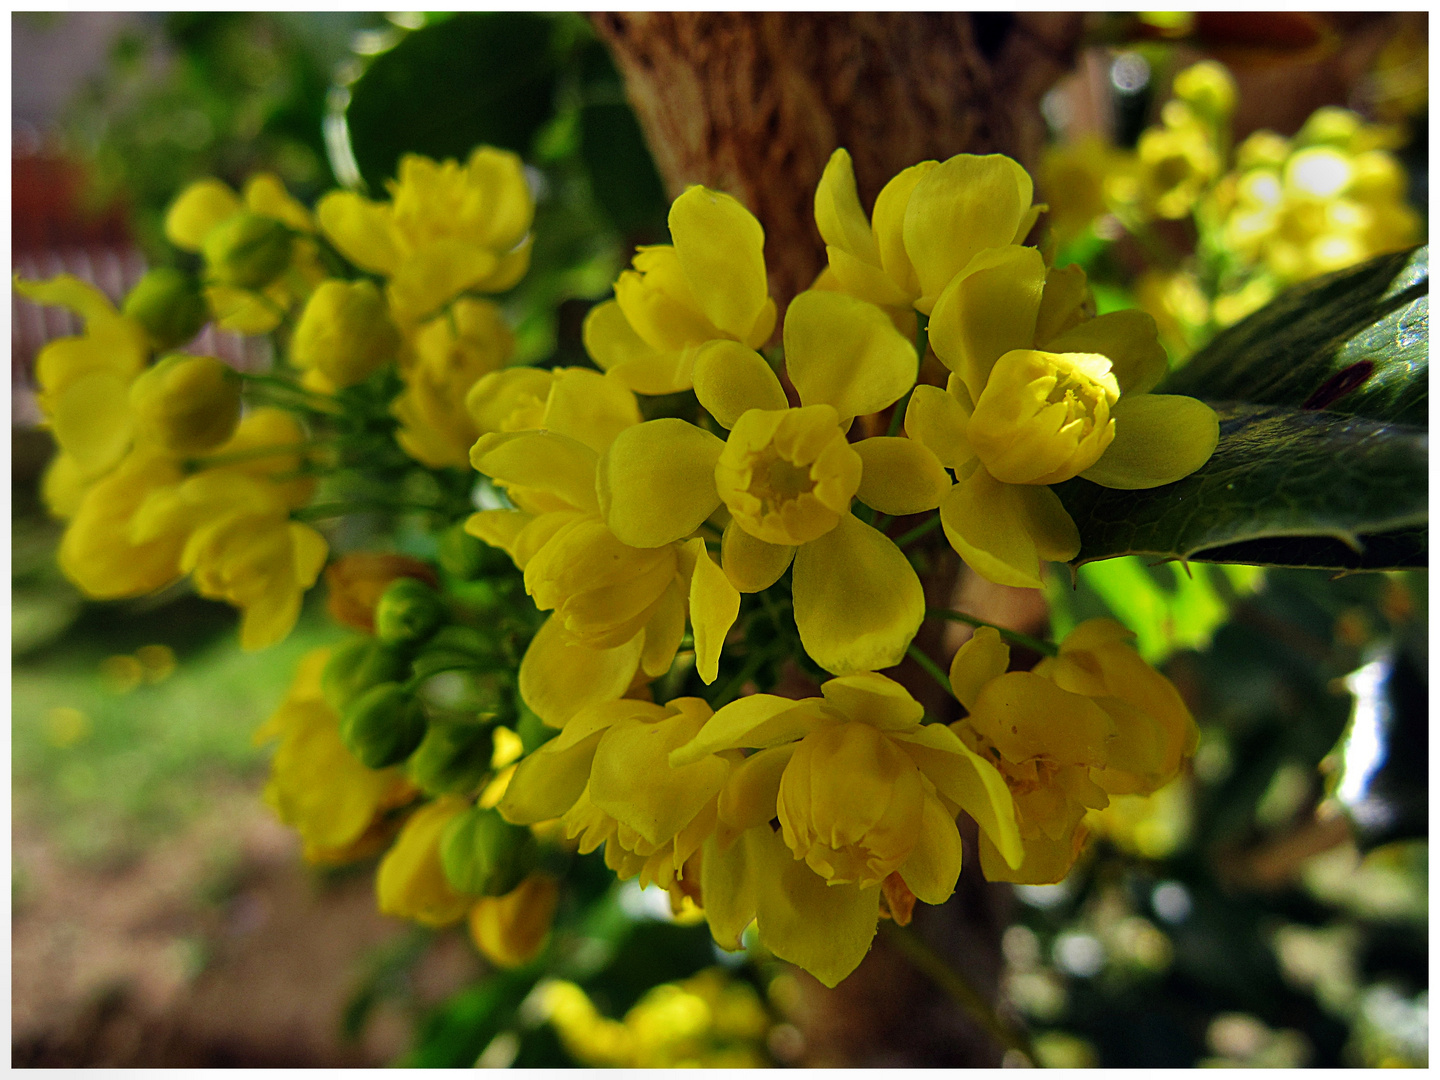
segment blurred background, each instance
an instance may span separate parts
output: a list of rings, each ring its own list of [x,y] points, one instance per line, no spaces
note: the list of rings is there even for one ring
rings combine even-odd
[[[233,611],[182,588],[123,604],[86,602],[54,565],[60,525],[44,515],[37,484],[53,448],[35,409],[31,368],[41,345],[77,329],[69,314],[12,298],[12,1063],[31,1066],[488,1064],[934,1065],[903,1038],[912,1020],[856,989],[832,992],[757,952],[718,954],[704,925],[674,921],[662,896],[615,883],[596,856],[584,906],[560,927],[568,968],[536,984],[488,971],[461,930],[429,932],[375,912],[372,863],[326,872],[301,863],[298,841],[259,800],[268,754],[250,736],[281,699],[299,655],[339,636],[318,595],[284,644],[257,655],[238,651]],[[1427,607],[1425,572],[1350,575],[1122,561],[1091,565],[1045,594],[1055,637],[1088,616],[1113,613],[1138,632],[1141,650],[1181,687],[1204,732],[1192,773],[1150,799],[1119,799],[1094,822],[1099,840],[1064,884],[1016,889],[1003,937],[1002,1007],[1028,1025],[1044,1065],[1424,1065],[1428,1062]],[[585,364],[578,327],[638,243],[664,241],[665,195],[606,48],[580,16],[457,16],[438,38],[422,14],[12,14],[12,269],[30,279],[69,271],[119,299],[147,268],[168,259],[160,224],[169,201],[191,179],[272,170],[307,204],[332,186],[378,185],[401,149],[459,157],[480,140],[521,151],[539,194],[534,267],[506,302],[524,362]],[[1057,143],[1096,133],[1125,148],[1156,120],[1174,70],[1207,55],[1228,64],[1241,86],[1234,138],[1264,127],[1291,136],[1319,106],[1338,104],[1399,127],[1412,207],[1425,212],[1428,186],[1428,18],[1420,15],[1091,19],[1076,69],[1045,97],[1044,117]],[[1131,306],[1137,254],[1121,240],[1089,266],[1107,307]],[[256,342],[206,330],[204,348],[240,366],[259,361]],[[460,130],[416,120],[461,98],[474,104]],[[990,596],[999,622],[1023,600]]]

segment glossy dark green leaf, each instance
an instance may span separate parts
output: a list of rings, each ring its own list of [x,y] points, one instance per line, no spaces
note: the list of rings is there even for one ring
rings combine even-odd
[[[375,192],[383,192],[382,180],[394,175],[397,160],[406,152],[463,160],[476,145],[487,144],[526,154],[536,133],[552,117],[560,66],[552,41],[554,21],[543,15],[519,12],[463,13],[411,33],[394,48],[375,59],[355,85],[346,115],[353,151],[363,177]]]
[[[1324,410],[1380,420],[1425,425],[1428,393],[1428,246],[1393,254],[1296,286],[1245,320],[1224,331],[1165,381],[1161,391],[1210,399]]]
[[[1251,405],[1220,405],[1220,443],[1209,463],[1178,483],[1143,491],[1111,490],[1078,478],[1055,488],[1077,525],[1083,543],[1076,564],[1122,555],[1349,570],[1370,570],[1427,565],[1427,432],[1422,428],[1364,420],[1332,413]]]
[[[580,153],[589,173],[595,200],[616,228],[628,233],[644,229],[655,231],[663,226],[668,205],[664,189],[635,116],[628,104],[617,101],[584,106],[580,116]]]

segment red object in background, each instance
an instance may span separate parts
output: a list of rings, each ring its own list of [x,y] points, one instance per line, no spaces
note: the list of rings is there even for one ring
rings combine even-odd
[[[85,174],[80,166],[64,157],[36,154],[12,157],[12,250],[15,254],[76,247],[128,248],[133,244],[122,207],[115,205],[98,214],[85,212],[81,200]]]

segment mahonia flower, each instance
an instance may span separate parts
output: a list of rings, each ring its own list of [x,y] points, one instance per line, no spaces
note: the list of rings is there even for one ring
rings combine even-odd
[[[739,595],[709,558],[702,538],[672,540],[641,549],[618,538],[603,520],[598,474],[602,456],[620,433],[638,424],[640,418],[633,394],[612,378],[581,370],[549,373],[513,369],[488,375],[472,391],[468,401],[480,428],[508,428],[486,432],[471,450],[472,465],[504,487],[516,510],[482,510],[469,518],[466,531],[507,552],[524,572],[526,589],[541,610],[556,610],[529,645],[518,675],[524,701],[545,721],[557,727],[584,704],[617,698],[631,685],[638,667],[654,678],[670,668],[683,636],[687,610],[695,629],[698,668],[707,681],[714,681],[721,641],[738,613]]]
[[[233,369],[215,357],[172,354],[146,370],[135,379],[129,393],[137,441],[151,444],[176,457],[200,454],[214,449],[232,437],[240,420],[241,402],[240,381]]]
[[[584,346],[597,365],[637,393],[664,394],[690,389],[696,352],[710,341],[729,340],[756,350],[773,334],[777,307],[769,297],[763,252],[764,234],[760,224],[735,198],[694,184],[673,202],[668,218],[673,244],[640,247],[630,270],[624,271],[615,282],[615,299],[596,306],[587,317],[583,329]]]
[[[102,291],[66,273],[45,281],[33,282],[14,278],[15,291],[39,304],[67,307],[85,320],[83,336],[58,338],[44,345],[36,359],[37,403],[59,449],[45,480],[48,506],[61,517],[73,513],[86,485],[116,468],[131,446],[133,418],[130,407],[130,387],[150,358],[149,334],[138,322],[119,313]]]
[[[906,412],[906,433],[933,451],[943,465],[956,471],[957,481],[939,507],[947,539],[973,569],[999,584],[1039,588],[1042,560],[1071,560],[1081,546],[1075,524],[1048,486],[1078,475],[1111,488],[1142,489],[1175,482],[1207,462],[1218,441],[1218,420],[1212,408],[1192,398],[1149,393],[1167,369],[1153,319],[1141,311],[1121,311],[1093,318],[1084,273],[1077,267],[1048,271],[1038,250],[1012,246],[985,251],[948,285],[935,307],[929,329],[931,347],[952,372],[946,389],[917,385]]]
[[[441,838],[452,820],[469,809],[469,800],[454,796],[444,796],[423,805],[409,817],[392,846],[379,865],[375,882],[380,913],[416,921],[428,927],[443,927],[465,919],[476,899],[456,890],[446,876],[440,853]]]
[[[944,162],[925,161],[902,171],[884,187],[875,202],[873,224],[867,219],[859,201],[850,155],[842,148],[834,151],[816,190],[815,221],[828,249],[829,273],[842,291],[893,312],[915,309],[929,316],[944,287],[982,250],[1023,241],[1044,208],[1032,205],[1033,181],[1020,165],[1004,155],[957,155]]]
[[[385,837],[373,828],[385,811],[406,804],[417,792],[399,769],[371,770],[359,762],[345,746],[339,735],[340,719],[321,693],[321,677],[330,656],[330,649],[317,649],[303,657],[284,701],[254,736],[256,744],[279,739],[263,797],[281,819],[301,835],[304,859],[313,863],[332,864],[352,861],[375,852]]]
[[[390,317],[383,297],[375,284],[367,279],[351,282],[332,279],[321,283],[308,299],[293,333],[290,344],[290,360],[304,372],[303,385],[327,394],[357,384],[394,358],[400,346],[400,335]]]
[[[514,338],[498,307],[487,301],[461,298],[442,316],[416,327],[401,354],[400,373],[406,388],[392,403],[392,411],[401,424],[396,436],[402,448],[416,460],[432,468],[468,467],[470,448],[482,433],[466,405],[468,393],[486,376],[502,368],[513,352]],[[528,367],[517,371],[539,371]]]
[[[1140,658],[1128,642],[1135,635],[1111,619],[1094,619],[1078,625],[1060,644],[1058,656],[1043,660],[1032,672],[1008,672],[1009,648],[992,627],[980,627],[956,655],[949,670],[953,690],[970,715],[949,726],[973,751],[994,762],[1012,791],[1024,858],[1016,861],[982,832],[981,861],[986,878],[1038,885],[1057,882],[1069,872],[1086,838],[1081,822],[1088,810],[1105,808],[1110,795],[1150,794],[1173,780],[1198,743],[1198,727],[1172,684]]]
[[[424,561],[400,554],[377,552],[351,552],[332,562],[325,570],[327,593],[327,611],[336,622],[367,634],[375,634],[375,612],[378,601],[392,582],[402,577],[414,578],[436,588],[439,583],[433,569]]]
[[[833,986],[859,964],[875,935],[882,890],[896,875],[919,900],[938,905],[950,897],[960,873],[961,845],[954,818],[961,808],[977,820],[984,835],[1018,867],[1022,854],[1010,794],[999,771],[941,725],[922,725],[923,709],[902,686],[878,674],[869,672],[829,680],[821,686],[823,697],[797,701],[766,694],[748,696],[721,708],[690,742],[669,754],[670,766],[679,769],[722,760],[744,747],[759,751],[731,765],[717,804],[718,827],[701,852],[701,901],[718,944],[736,949],[740,935],[753,917],[765,946]],[[779,818],[779,834],[769,823]]]
[[[453,160],[439,162],[411,153],[400,158],[397,181],[386,181],[392,199],[386,203],[372,201],[350,192],[331,192],[317,203],[316,216],[327,238],[360,269],[386,276],[391,315],[402,325],[428,319],[462,292],[499,293],[513,287],[529,267],[534,202],[518,155],[484,145],[475,149],[464,166]]]
[[[727,442],[674,417],[650,421],[621,431],[600,461],[600,504],[606,524],[623,543],[654,550],[689,535],[723,505],[732,515],[722,537],[722,567],[730,583],[741,592],[757,592],[772,585],[794,562],[794,611],[803,646],[815,661],[830,671],[874,670],[899,663],[923,616],[923,595],[916,573],[892,541],[850,513],[854,496],[881,513],[908,514],[936,508],[951,482],[938,461],[923,445],[882,436],[850,444],[844,434],[854,417],[879,411],[897,401],[915,383],[915,350],[877,306],[835,292],[809,291],[792,300],[784,328],[787,373],[798,391],[802,407],[790,409],[779,379],[760,355],[735,342],[715,342],[698,351],[693,367],[696,396],[719,425],[731,429]]]
[[[523,966],[538,956],[548,939],[559,897],[559,882],[548,874],[534,873],[525,877],[516,888],[501,896],[480,898],[471,909],[468,920],[471,939],[482,954],[497,967],[511,969]]]
[[[326,276],[313,235],[315,225],[308,210],[286,192],[282,182],[270,173],[257,173],[248,180],[242,197],[218,179],[208,178],[193,183],[172,203],[165,220],[165,235],[178,249],[204,254],[207,272],[206,299],[220,326],[244,334],[267,333],[276,327],[293,304],[305,297]]]
[[[1050,208],[1047,224],[1057,242],[1063,243],[1085,232],[1109,208],[1108,189],[1134,171],[1133,156],[1112,146],[1101,137],[1090,133],[1073,143],[1052,145],[1046,149],[1037,176]]]

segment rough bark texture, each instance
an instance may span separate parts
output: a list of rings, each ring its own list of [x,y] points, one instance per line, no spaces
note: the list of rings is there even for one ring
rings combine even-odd
[[[1081,27],[1080,14],[713,13],[599,13],[594,22],[612,48],[661,174],[673,197],[693,182],[728,191],[747,205],[765,226],[772,295],[782,304],[809,285],[824,264],[823,248],[813,222],[813,193],[827,160],[836,147],[847,147],[854,159],[859,191],[867,207],[890,176],[918,161],[966,152],[1004,152],[1032,166],[1045,136],[1038,100],[1071,63]]]
[[[869,208],[884,183],[907,165],[962,153],[1004,152],[1033,168],[1045,136],[1039,99],[1072,64],[1083,18],[1078,14],[636,13],[595,15],[594,22],[611,47],[662,177],[674,197],[692,182],[728,191],[746,204],[765,226],[770,292],[782,306],[811,283],[826,261],[812,212],[815,187],[833,150],[843,146],[852,154],[862,202]],[[803,977],[791,1017],[801,1036],[786,1063],[833,1066],[995,1066],[1001,1049],[880,937],[862,966],[833,992]],[[918,908],[912,928],[993,1001],[1002,967],[998,939],[1010,916],[1011,892],[980,877],[974,826],[964,828],[965,865],[955,897],[941,909]],[[959,562],[936,534],[924,580],[928,604],[945,606],[955,592]],[[919,667],[909,660],[893,673],[937,716],[952,720],[959,710]],[[927,623],[916,644],[945,662],[958,644],[954,628]],[[1007,610],[999,621],[1019,628],[1030,613]]]

